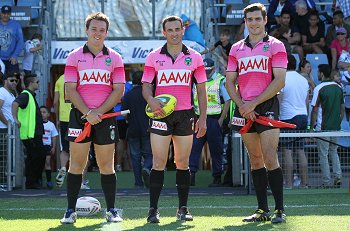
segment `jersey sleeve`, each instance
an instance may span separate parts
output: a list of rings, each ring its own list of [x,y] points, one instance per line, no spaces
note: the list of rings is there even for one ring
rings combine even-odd
[[[283,44],[283,43],[278,40],[272,44],[274,46],[272,47],[271,48],[272,54],[272,58],[271,65],[272,63],[272,68],[287,68],[288,61],[287,56],[286,50]]]
[[[230,52],[228,57],[228,61],[227,72],[237,72],[238,62],[235,56],[234,47],[235,46],[231,46]]]
[[[112,79],[113,83],[124,83],[126,82],[125,77],[125,73],[123,61],[120,55],[119,54],[115,54],[115,57],[112,59],[115,59],[114,64],[114,68],[112,74]]]
[[[144,82],[148,83],[152,83],[156,73],[153,60],[153,53],[151,53],[146,59],[144,70],[144,71],[141,82],[142,80],[143,84]]]
[[[55,137],[58,136],[58,132],[54,124],[52,123],[51,122],[52,129],[51,133],[51,137]]]
[[[68,55],[65,68],[64,75],[64,82],[70,82],[77,83],[78,81],[78,76],[77,61],[76,52],[73,51],[73,52]]]
[[[207,81],[207,80],[204,64],[201,56],[198,53],[197,59],[196,57],[197,61],[197,67],[194,72],[194,76],[196,80],[196,83],[203,83]]]

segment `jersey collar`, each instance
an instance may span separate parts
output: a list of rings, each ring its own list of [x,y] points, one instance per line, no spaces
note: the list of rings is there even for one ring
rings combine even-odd
[[[167,50],[167,43],[165,43],[165,44],[162,48],[160,52],[160,54],[165,54],[170,57],[172,57]],[[190,53],[188,48],[183,44],[182,45],[182,53],[186,54],[184,55],[189,55]]]
[[[244,41],[245,45],[246,45],[251,48],[253,48],[253,47],[249,41],[249,34],[245,39]],[[262,41],[265,42],[267,42],[269,40],[269,36],[266,32],[265,35],[266,36],[264,36]]]
[[[86,43],[83,48],[83,53],[89,53],[93,54],[89,49]],[[104,44],[102,51],[103,55],[109,55],[109,53],[107,48]]]

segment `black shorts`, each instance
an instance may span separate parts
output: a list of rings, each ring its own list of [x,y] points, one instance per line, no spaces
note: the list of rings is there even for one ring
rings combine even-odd
[[[62,150],[68,153],[69,153],[69,143],[67,139],[66,139],[68,128],[68,126],[69,122],[64,122],[60,121],[60,137],[62,148]]]
[[[78,143],[86,143],[92,141],[94,144],[103,145],[115,143],[118,139],[118,132],[115,118],[107,118],[102,120],[102,122],[92,126],[91,130],[90,137],[87,137],[82,141]],[[73,108],[70,112],[70,118],[68,127],[67,136],[68,141],[74,142],[74,141],[79,135],[82,131],[84,127],[86,120],[81,118],[83,114],[77,109]]]
[[[180,136],[185,136],[192,135],[194,132],[194,127],[195,115],[194,111],[191,109],[189,110],[185,110],[175,111],[170,115],[162,119],[150,119],[149,126],[148,131],[149,129],[149,132],[163,136],[173,135]]]
[[[279,120],[279,102],[277,96],[274,97],[260,104],[255,108],[255,112],[257,112],[259,116],[264,116],[270,118],[270,119]],[[234,113],[234,115],[231,121],[232,127],[233,130],[238,131],[246,124],[246,119],[242,117],[240,113],[239,114],[239,109],[240,108],[236,107]],[[267,126],[254,122],[248,133],[261,133],[267,130],[273,129],[277,129],[275,127]]]
[[[307,115],[297,115],[292,118],[293,119],[285,120],[281,120],[284,122],[294,124],[296,125],[296,129],[285,128],[281,128],[281,133],[286,132],[294,132],[294,133],[299,131],[306,132],[308,123],[308,119]],[[303,149],[305,144],[304,139],[306,138],[294,137],[282,137],[284,138],[280,138],[280,146],[284,147],[287,149],[294,149],[292,148],[299,149]]]
[[[125,138],[126,140],[126,135],[128,126],[125,119],[121,120],[118,120],[116,121],[117,123],[119,138],[120,139],[124,140]]]

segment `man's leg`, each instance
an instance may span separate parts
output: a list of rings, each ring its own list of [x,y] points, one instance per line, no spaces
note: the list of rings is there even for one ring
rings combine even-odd
[[[141,162],[142,155],[141,157],[141,145],[140,138],[136,137],[137,138],[131,138],[129,137],[127,142],[129,147],[132,164],[133,171],[134,175],[134,181],[135,179],[134,185],[138,187],[143,187],[143,183],[141,173],[142,169]]]
[[[328,156],[329,150],[329,142],[318,139],[317,142],[319,150],[319,161],[322,174],[322,185],[328,187],[326,186],[330,186],[331,182],[330,171]],[[323,138],[329,140],[328,136]]]
[[[341,179],[342,175],[341,166],[337,150],[338,148],[338,146],[334,144],[329,144],[329,154],[331,158],[332,164],[332,168],[334,176],[334,186],[341,186]],[[337,138],[335,137],[330,137],[330,141],[337,143]]]
[[[199,166],[199,162],[201,157],[203,147],[207,139],[206,135],[200,138],[197,138],[195,134],[193,136],[193,143],[190,154],[189,159],[189,167],[191,174],[191,186],[195,186],[195,175],[198,170]]]
[[[164,170],[167,162],[169,145],[171,140],[171,135],[166,136],[162,136],[157,134],[151,133],[150,137],[153,155],[153,164],[152,169],[150,173],[150,186],[149,190],[150,196],[150,208],[148,217],[147,221],[151,223],[159,223],[158,202],[163,185],[164,181]]]
[[[193,140],[193,135],[186,136],[173,136],[174,151],[174,155],[175,159],[177,172],[176,173],[176,184],[178,193],[179,203],[179,209],[177,213],[177,219],[180,220],[190,221],[193,220],[192,215],[188,212],[187,208],[187,204],[190,185],[190,172],[188,167],[189,165],[189,156],[191,151]]]
[[[286,181],[286,187],[288,188],[292,188],[293,186],[292,178],[293,172],[293,162],[292,151],[291,149],[283,148],[282,155],[283,153],[284,165]]]
[[[268,182],[266,170],[264,163],[262,151],[261,146],[260,136],[256,133],[249,133],[242,135],[243,140],[246,147],[248,151],[251,167],[252,179],[256,193],[258,204],[258,208],[253,215],[247,217],[242,220],[246,222],[262,221],[266,221],[270,219],[270,215],[268,213],[267,190]]]
[[[148,188],[150,183],[149,184],[150,178],[149,180],[150,174],[150,172],[152,168],[152,164],[153,158],[152,151],[151,147],[150,136],[143,136],[145,137],[141,137],[141,154],[143,158],[143,165],[142,174],[143,182],[147,189]]]

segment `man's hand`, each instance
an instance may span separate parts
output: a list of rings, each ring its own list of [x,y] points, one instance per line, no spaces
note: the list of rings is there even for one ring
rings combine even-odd
[[[101,122],[103,120],[100,118],[102,115],[103,114],[96,112],[98,111],[92,110],[91,111],[86,117],[86,120],[92,125],[94,125]]]
[[[15,123],[18,127],[19,129],[21,126],[21,125],[20,121],[15,119],[14,121]]]
[[[18,63],[17,59],[15,57],[11,57],[9,60],[12,65],[14,65]]]
[[[157,116],[163,117],[167,114],[166,113],[163,109],[163,106],[166,104],[160,100],[153,97],[152,98],[150,97],[151,98],[147,101],[150,108],[151,108],[152,112],[153,113]]]
[[[207,127],[206,126],[206,118],[205,116],[203,117],[200,116],[197,121],[195,125],[195,133],[197,133],[196,137],[199,138],[200,138],[206,134]]]
[[[252,116],[251,113],[252,111],[253,113],[256,106],[252,101],[244,101],[244,104],[239,107],[239,111],[242,116],[248,119],[251,119],[247,117],[249,113],[251,117]],[[254,114],[253,116],[255,119],[255,113],[252,114]]]

